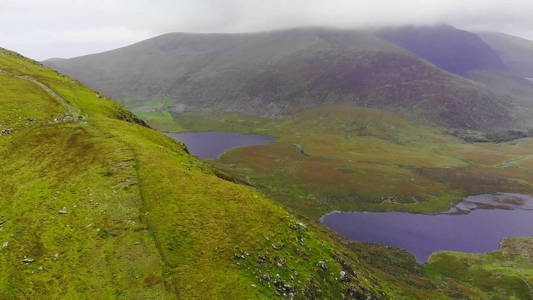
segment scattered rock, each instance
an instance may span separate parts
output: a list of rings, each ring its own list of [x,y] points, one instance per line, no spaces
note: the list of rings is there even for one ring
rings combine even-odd
[[[307,156],[309,155],[304,151],[303,147],[299,144],[295,144],[297,143],[293,144],[300,152],[302,155]]]
[[[10,128],[8,129],[3,129],[0,131],[0,135],[8,135],[14,133],[14,128]]]
[[[339,281],[343,283],[349,283],[350,281],[349,277],[347,276],[345,271],[340,271]]]
[[[272,248],[276,250],[280,250],[283,249],[283,246],[277,246],[273,244],[272,243]]]
[[[327,266],[325,262],[323,261],[319,261],[317,265],[319,267],[324,271],[328,270],[327,269]]]
[[[52,121],[56,122],[65,121],[70,121],[74,119],[67,113],[66,113],[62,116],[57,117]]]
[[[244,259],[247,258],[243,255],[240,255],[236,253],[234,255],[235,260],[236,259]]]
[[[262,255],[258,255],[258,263],[261,264],[262,264],[267,261],[267,257]]]
[[[28,258],[24,258],[23,261],[24,264],[29,264],[34,262],[36,260]]]
[[[306,225],[304,223],[297,221],[296,220],[296,224],[302,227],[306,228]]]
[[[354,299],[368,299],[368,297],[366,297],[362,294],[356,289],[353,287],[351,287],[345,292]]]
[[[281,257],[277,259],[277,263],[276,263],[279,268],[283,268],[281,267],[285,266],[286,262],[286,259],[282,257]]]
[[[293,292],[294,290],[294,289],[291,285],[287,284],[286,284],[282,287],[284,287],[285,291],[289,292]]]
[[[282,288],[284,285],[284,281],[280,280],[275,280],[271,283],[275,284],[273,285],[279,288]]]
[[[4,242],[2,248],[6,248],[7,247],[9,243],[8,242]]]

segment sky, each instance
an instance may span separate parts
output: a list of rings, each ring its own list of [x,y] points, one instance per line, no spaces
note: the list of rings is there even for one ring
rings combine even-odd
[[[39,60],[55,57],[67,58],[109,50],[128,45],[151,37],[170,32],[225,32],[252,32],[306,26],[326,26],[346,28],[389,26],[412,24],[436,24],[445,23],[470,31],[498,31],[533,39],[533,0],[314,0],[107,0],[0,0],[0,46]]]

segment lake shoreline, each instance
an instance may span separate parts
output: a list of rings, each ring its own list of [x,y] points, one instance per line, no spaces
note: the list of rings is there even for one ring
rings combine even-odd
[[[263,145],[273,143],[279,139],[268,135],[258,134],[245,134],[236,132],[214,131],[188,132],[181,132],[177,133],[171,132],[166,132],[162,131],[162,133],[185,144],[190,154],[202,159],[217,159],[227,151],[231,149],[243,147]]]
[[[469,196],[446,212],[429,214],[425,213],[397,212],[349,212],[333,211],[320,216],[320,222],[327,227],[351,240],[378,243],[403,249],[415,256],[416,260],[422,264],[426,263],[431,255],[438,252],[449,251],[471,253],[485,253],[497,250],[503,239],[510,237],[524,237],[533,236],[533,196],[511,193],[498,193]]]

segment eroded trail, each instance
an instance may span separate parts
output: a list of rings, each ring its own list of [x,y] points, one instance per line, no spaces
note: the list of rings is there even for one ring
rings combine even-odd
[[[497,167],[499,167],[503,168],[504,167],[508,167],[514,164],[515,163],[523,161],[528,159],[532,157],[533,157],[533,154],[530,154],[523,156],[510,160],[504,162]]]
[[[68,101],[56,93],[50,88],[46,85],[32,77],[27,75],[20,75],[11,73],[4,70],[0,69],[0,73],[6,74],[13,77],[30,81],[37,85],[46,92],[54,98],[54,99],[67,108],[74,121],[79,121],[79,113],[77,109]]]

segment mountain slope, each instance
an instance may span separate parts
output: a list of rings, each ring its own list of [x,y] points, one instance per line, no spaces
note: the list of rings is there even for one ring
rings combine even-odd
[[[189,155],[183,145],[149,128],[122,106],[69,78],[10,51],[0,49],[0,179],[0,298],[147,298],[170,299],[177,298],[272,298],[277,293],[305,297],[327,295],[338,298],[348,295],[384,298],[376,281],[362,271],[356,275],[352,270],[358,270],[356,257],[339,253],[339,248],[323,240],[282,209],[251,188],[221,179],[222,174]],[[338,273],[346,269],[346,280],[338,280]],[[322,271],[320,260],[327,266],[328,272]]]
[[[264,33],[244,34],[168,34],[113,51],[70,59],[45,62],[50,66],[75,77],[90,86],[109,94],[134,109],[145,112],[164,110],[177,112],[203,110],[234,111],[263,116],[279,116],[291,110],[313,107],[333,103],[345,103],[389,110],[404,114],[410,114],[441,126],[489,131],[506,129],[512,126],[512,111],[514,107],[513,100],[493,92],[481,85],[438,68],[393,44],[386,41],[370,31],[307,28]]]
[[[530,56],[533,51],[533,41],[505,34],[501,33],[496,33],[487,32],[477,34],[496,51],[509,70],[515,75],[528,78],[533,78],[533,58]]]
[[[391,28],[380,31],[379,35],[387,40],[396,44],[431,62],[437,66],[450,72],[462,75],[469,71],[478,69],[501,70],[505,70],[505,65],[495,51],[480,38],[476,34],[466,31],[460,30],[448,25],[441,25],[439,26],[411,26],[395,28]]]

